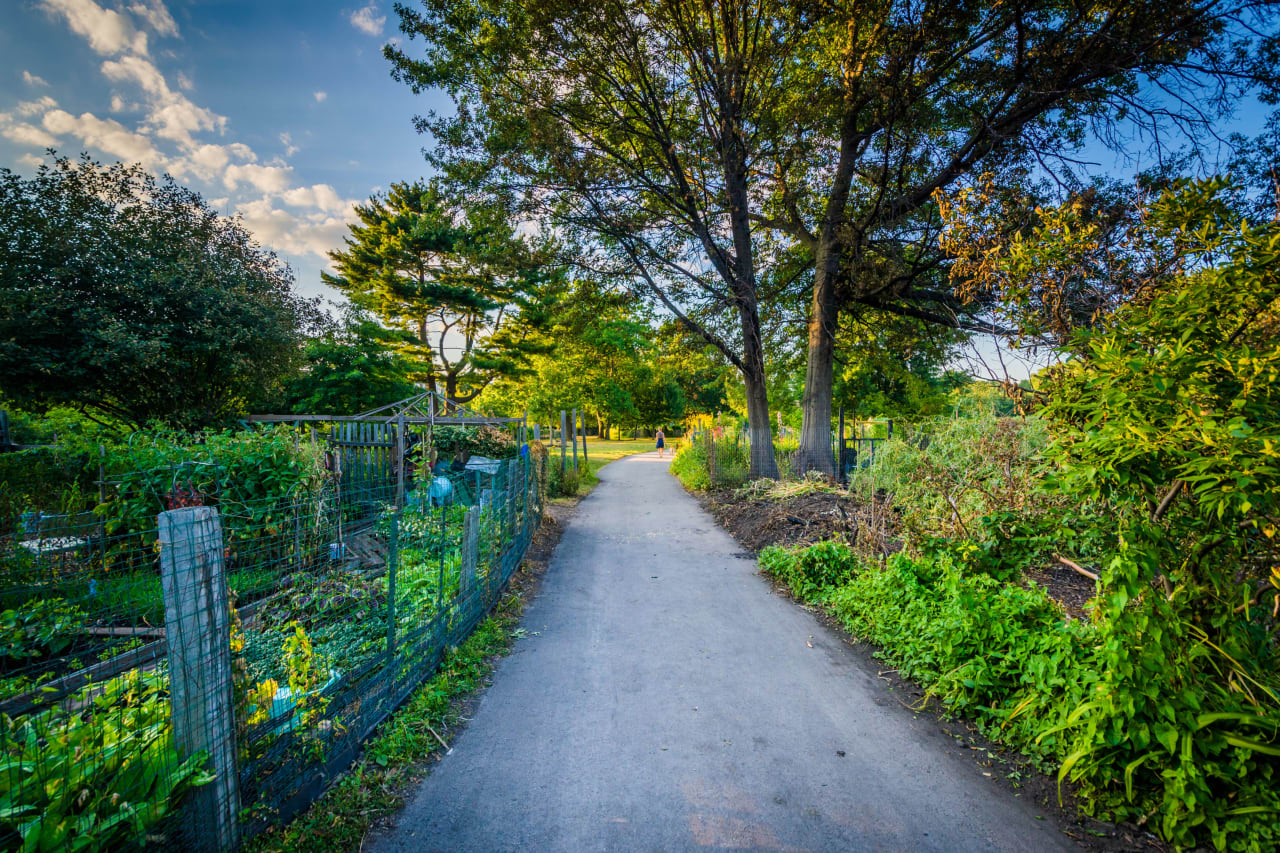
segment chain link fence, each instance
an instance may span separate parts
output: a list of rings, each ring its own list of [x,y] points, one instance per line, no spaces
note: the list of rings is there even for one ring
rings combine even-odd
[[[127,847],[225,851],[306,807],[358,754],[362,741],[434,671],[446,649],[461,642],[497,601],[542,518],[547,455],[537,446],[517,457],[404,485],[405,477],[327,477],[283,501],[188,495],[174,488],[152,526],[142,528],[90,513],[26,517],[0,543],[0,848],[7,850],[106,850]]]

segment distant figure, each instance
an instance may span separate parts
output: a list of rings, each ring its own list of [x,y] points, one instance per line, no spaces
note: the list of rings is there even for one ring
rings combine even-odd
[[[660,427],[656,433],[656,444],[660,458],[664,458],[665,436]]]

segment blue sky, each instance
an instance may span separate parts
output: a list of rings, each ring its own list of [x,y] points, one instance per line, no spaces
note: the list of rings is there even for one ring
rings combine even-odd
[[[428,140],[414,132],[412,116],[449,105],[443,96],[417,96],[391,78],[380,48],[398,33],[390,0],[360,4],[227,0],[19,0],[7,4],[0,36],[0,165],[26,175],[35,171],[48,145],[73,158],[84,150],[105,161],[141,161],[156,173],[168,171],[228,214],[240,213],[253,234],[291,263],[302,293],[335,295],[319,283],[327,250],[340,246],[354,204],[394,181],[417,179],[428,173],[421,151]]]

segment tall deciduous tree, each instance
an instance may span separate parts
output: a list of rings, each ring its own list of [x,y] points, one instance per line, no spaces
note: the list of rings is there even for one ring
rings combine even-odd
[[[255,243],[238,221],[219,216],[199,196],[167,179],[157,181],[139,166],[102,166],[86,157],[74,162],[62,157],[29,180],[0,169],[0,391],[13,401],[32,406],[70,405],[105,413],[141,426],[154,419],[185,428],[213,423],[275,398],[301,360],[304,333],[319,320],[318,307],[291,292],[292,274],[275,256]]]
[[[462,211],[433,186],[397,183],[385,194],[356,207],[358,222],[353,224],[344,249],[329,252],[338,274],[322,273],[323,280],[390,324],[416,332],[417,343],[406,348],[406,354],[418,360],[425,384],[457,403],[470,402],[494,377],[526,369],[528,357],[542,349],[533,331],[548,320],[558,280],[507,223],[500,210],[475,206]]]
[[[582,262],[596,270],[641,281],[654,299],[723,354],[743,375],[750,426],[753,476],[775,476],[761,331],[757,247],[749,214],[761,115],[787,94],[781,87],[786,29],[804,23],[769,0],[727,0],[713,3],[615,2],[586,4],[569,0],[425,0],[422,11],[399,7],[402,31],[427,43],[421,59],[390,45],[386,50],[398,77],[417,90],[442,86],[457,102],[456,114],[419,118],[420,128],[435,135],[432,162],[458,180],[518,197],[525,212],[577,237],[590,250]],[[706,321],[706,313],[733,315],[733,327]]]
[[[1274,97],[1277,72],[1275,3],[1198,0],[1024,0],[1014,3],[896,0],[821,3],[822,61],[805,64],[790,81],[809,84],[779,117],[791,136],[765,170],[772,190],[760,220],[808,245],[815,261],[808,330],[808,360],[800,454],[802,467],[829,470],[833,351],[841,307],[856,304],[959,328],[990,329],[980,318],[967,317],[975,309],[935,282],[944,259],[937,249],[938,220],[932,197],[981,169],[1009,173],[1069,165],[1062,157],[1079,148],[1089,131],[1145,130],[1157,144],[1172,127],[1195,132],[1251,85],[1261,85],[1264,98]],[[817,12],[820,4],[798,4]]]

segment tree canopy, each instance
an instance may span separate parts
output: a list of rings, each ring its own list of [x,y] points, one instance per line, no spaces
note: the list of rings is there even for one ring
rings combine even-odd
[[[141,425],[153,420],[186,427],[215,423],[279,395],[283,382],[300,363],[303,337],[319,317],[316,305],[293,294],[290,269],[254,241],[238,221],[218,215],[196,194],[166,178],[158,181],[139,166],[102,166],[86,157],[75,162],[62,157],[29,180],[0,169],[0,392],[17,403],[38,408],[66,403]]]
[[[541,350],[534,331],[547,322],[556,298],[558,275],[516,234],[501,210],[478,204],[463,206],[451,203],[436,187],[421,183],[395,183],[389,192],[355,208],[358,221],[351,225],[345,248],[329,252],[338,274],[322,273],[323,281],[350,296],[354,304],[375,314],[387,325],[416,332],[416,340],[401,348],[405,355],[417,363],[417,377],[452,401],[465,404],[475,398],[497,375],[512,375],[528,368],[528,358]]]

